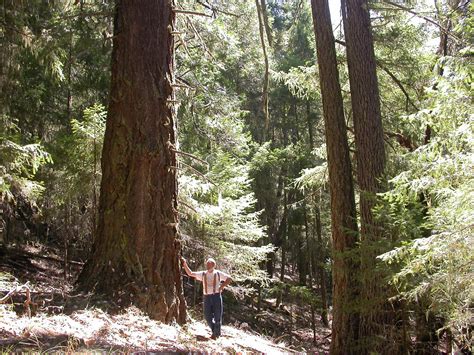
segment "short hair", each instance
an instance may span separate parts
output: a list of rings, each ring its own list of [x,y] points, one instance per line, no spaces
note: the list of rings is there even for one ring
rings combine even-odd
[[[206,261],[206,263],[210,262],[214,264],[214,266],[216,266],[216,262],[215,259],[214,259],[210,257],[210,259],[209,257]]]

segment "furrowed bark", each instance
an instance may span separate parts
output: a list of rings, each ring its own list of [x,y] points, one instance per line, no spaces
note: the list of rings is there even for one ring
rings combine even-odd
[[[118,305],[134,304],[155,319],[168,323],[172,321],[184,323],[186,318],[186,310],[179,267],[179,256],[176,166],[175,98],[173,89],[174,77],[174,42],[172,32],[175,24],[174,0],[144,0],[134,1],[118,0],[116,7],[114,45],[112,57],[112,79],[110,99],[102,159],[102,177],[97,235],[95,240],[91,257],[80,276],[79,283],[83,288],[107,295]]]

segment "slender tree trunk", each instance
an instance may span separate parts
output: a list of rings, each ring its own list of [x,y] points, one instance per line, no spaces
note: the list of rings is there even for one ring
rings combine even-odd
[[[279,207],[280,203],[274,204],[267,204],[266,211],[268,211],[267,223],[268,227],[268,235],[270,242],[277,247],[280,247],[282,243],[281,240],[281,226],[285,218],[279,216]],[[275,271],[275,262],[276,256],[275,251],[272,251],[267,254],[266,265],[268,277],[272,278]],[[278,180],[276,196],[276,200],[280,202],[281,199],[283,194],[284,184],[284,176],[286,169],[282,168],[278,176]]]
[[[310,101],[307,101],[306,104],[306,115],[308,127],[309,138],[310,150],[312,151],[314,148],[314,142],[313,123],[314,125],[313,120],[311,116],[311,110]]]
[[[329,181],[331,197],[331,219],[333,250],[333,313],[331,354],[350,354],[353,350],[353,345],[357,339],[358,331],[358,316],[350,305],[357,296],[357,286],[356,277],[358,270],[358,265],[348,253],[356,248],[357,232],[356,212],[352,176],[352,172],[343,107],[343,102],[340,87],[335,48],[329,9],[328,0],[311,0],[316,44],[323,106],[329,173]]]
[[[93,180],[92,203],[92,216],[91,230],[92,240],[96,240],[97,220],[97,214],[98,210],[97,205],[97,187],[98,155],[97,133],[98,132],[94,131],[93,148]]]
[[[73,45],[73,32],[72,25],[70,29],[70,34],[68,50],[68,57],[67,78],[67,96],[66,109],[67,119],[69,120],[71,119],[72,111],[72,65],[73,57],[72,59]]]
[[[318,253],[312,252],[310,258],[312,264],[311,269],[316,271],[319,278],[320,291],[321,295],[321,318],[322,322],[325,327],[329,327],[328,313],[327,290],[325,273],[322,264],[325,259],[322,237],[322,229],[320,213],[320,209],[318,205],[314,206],[315,214],[315,232],[317,239],[317,247],[308,249],[318,251]],[[311,116],[311,111],[310,102],[307,100],[306,107],[306,111],[309,135],[310,151],[313,151],[314,147],[313,128],[313,124]],[[314,317],[314,306],[312,309],[312,317]],[[315,341],[315,334],[313,334],[314,341]],[[313,328],[313,333],[316,331]],[[314,275],[313,271],[311,275]]]
[[[321,264],[322,264],[325,258],[322,237],[322,228],[321,223],[320,210],[319,206],[316,206],[315,211],[317,243],[318,243],[319,256],[319,260],[317,260],[317,268],[320,281],[322,308],[321,317],[323,325],[327,327],[329,326],[328,315],[327,292],[326,283],[326,279],[324,269]]]
[[[174,78],[174,41],[171,33],[174,29],[175,15],[173,11],[174,0],[118,0],[116,7],[112,61],[112,84],[102,159],[103,172],[99,205],[98,230],[91,257],[80,276],[79,281],[83,288],[107,295],[118,305],[135,304],[155,319],[168,323],[174,320],[184,324],[186,316],[186,310],[179,267],[180,244],[177,239],[178,235],[177,190],[175,146],[176,142],[173,82]]]
[[[360,332],[360,337],[372,337],[364,340],[364,344],[368,344],[379,334],[383,331],[381,325],[389,315],[384,313],[387,302],[382,291],[385,287],[378,272],[375,268],[377,251],[376,244],[382,237],[382,226],[375,220],[372,210],[375,204],[376,193],[382,191],[382,182],[385,164],[385,155],[377,76],[369,9],[367,0],[342,0],[342,7],[350,86],[355,138],[357,169],[357,176],[360,192],[361,248],[362,289],[361,296],[361,303],[367,306],[361,315]],[[365,351],[372,349],[374,345],[365,345]]]
[[[0,99],[1,103],[0,108],[0,115],[4,114],[8,115],[10,110],[10,97],[12,94],[11,84],[12,78],[16,77],[11,73],[14,71],[13,66],[15,55],[18,50],[18,46],[13,45],[16,43],[15,38],[18,35],[15,31],[16,26],[15,21],[17,17],[17,7],[24,5],[13,1],[2,1],[2,44],[0,47]]]
[[[279,277],[281,282],[284,283],[285,277],[285,268],[287,260],[286,251],[287,246],[288,226],[288,212],[287,208],[288,204],[287,192],[285,190],[285,184],[283,181],[283,207],[284,209],[281,223],[279,233],[281,233],[281,264],[280,273]],[[282,303],[283,295],[283,289],[279,294],[277,301],[277,307]]]
[[[267,136],[267,130],[268,132],[270,118],[269,117],[269,108],[268,110],[269,102],[269,61],[265,42],[264,27],[264,21],[261,6],[259,0],[255,0],[256,2],[257,12],[258,18],[260,39],[264,58],[265,70],[263,87],[262,94],[263,95],[262,106],[263,111],[265,120],[264,137],[263,141],[265,141]]]
[[[265,0],[260,0],[263,24],[264,24],[265,30],[267,37],[269,47],[273,47],[273,39],[271,30],[268,18],[268,13],[267,9],[266,2]]]
[[[281,252],[281,260],[280,279],[283,283],[284,281],[285,276],[286,254],[287,241],[288,231],[288,222],[287,203],[288,205],[287,197],[287,193],[284,189],[286,188],[284,186],[283,191],[284,196],[283,201],[284,206],[283,219],[284,219],[282,223],[283,223],[282,237]]]
[[[64,263],[63,268],[64,266],[63,274],[64,280],[68,281],[67,280],[68,274],[67,270],[68,268],[68,253],[69,245],[70,231],[72,226],[70,212],[70,203],[69,199],[67,199],[64,205],[65,222],[66,228],[64,232],[63,240],[64,256],[63,261]]]
[[[296,235],[297,240],[296,242],[297,252],[293,255],[297,255],[297,265],[299,277],[299,284],[302,286],[306,286],[307,282],[309,260],[307,252],[308,250],[308,244],[305,245],[304,241],[303,241],[301,233],[297,230]]]
[[[313,253],[313,245],[312,241],[310,237],[310,224],[308,220],[307,206],[304,202],[304,219],[305,231],[306,243],[308,252],[309,268],[308,267],[309,275],[309,288],[313,294],[313,276],[314,276],[312,263],[314,262]],[[313,343],[316,343],[316,326],[315,307],[312,301],[310,305],[311,319],[311,326],[313,334]]]

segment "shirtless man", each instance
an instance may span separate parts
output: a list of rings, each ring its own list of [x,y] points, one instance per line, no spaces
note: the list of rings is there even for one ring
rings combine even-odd
[[[187,275],[203,282],[204,316],[212,332],[211,339],[217,339],[221,334],[221,328],[223,309],[223,302],[221,293],[227,285],[229,285],[232,280],[228,274],[216,269],[216,263],[214,259],[210,258],[206,261],[206,271],[202,271],[192,272],[185,259],[181,258],[183,267]]]

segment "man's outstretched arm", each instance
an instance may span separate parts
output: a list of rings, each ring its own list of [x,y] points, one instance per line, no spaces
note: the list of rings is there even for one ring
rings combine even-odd
[[[186,273],[189,277],[194,277],[194,275],[193,273],[187,264],[186,258],[185,260],[182,256],[181,258],[181,262],[184,269]]]

